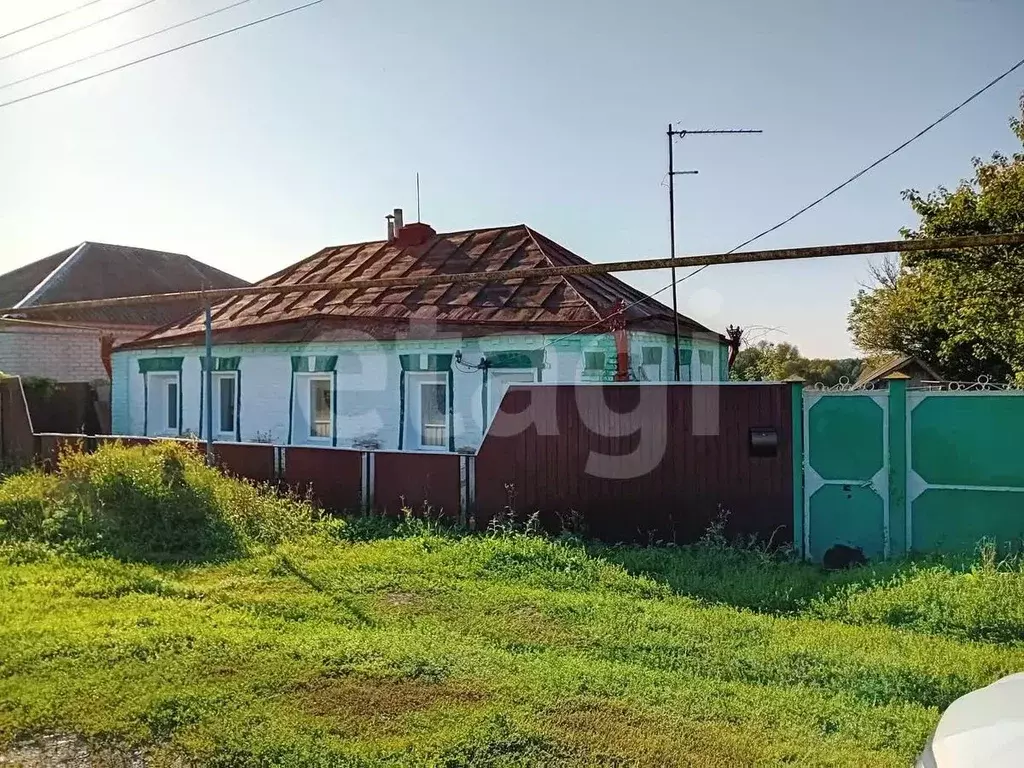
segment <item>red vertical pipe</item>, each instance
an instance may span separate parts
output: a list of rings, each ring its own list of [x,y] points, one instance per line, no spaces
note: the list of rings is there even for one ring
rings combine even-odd
[[[615,381],[629,381],[629,352],[627,335],[625,327],[615,329],[614,334],[616,353],[616,370]]]

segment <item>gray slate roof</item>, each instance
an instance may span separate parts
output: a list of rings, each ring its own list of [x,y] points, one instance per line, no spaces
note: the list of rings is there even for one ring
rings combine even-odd
[[[246,286],[247,282],[185,255],[132,247],[89,242],[78,245],[0,276],[0,307],[34,306],[82,300],[112,298],[146,294]],[[71,322],[94,325],[159,327],[196,311],[192,304],[173,303],[76,310],[57,310],[52,313],[32,314],[33,319]]]

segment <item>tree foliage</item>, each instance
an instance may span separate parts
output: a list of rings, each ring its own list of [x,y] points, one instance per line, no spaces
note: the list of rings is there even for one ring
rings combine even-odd
[[[902,254],[898,260],[888,261],[875,270],[876,286],[859,292],[853,302],[848,325],[856,345],[870,355],[894,352],[917,355],[952,379],[971,380],[984,373],[1000,380],[1012,377],[1024,382],[1024,247],[994,247],[947,252],[931,251]],[[962,181],[954,191],[942,187],[926,195],[912,189],[902,193],[920,219],[916,228],[902,230],[903,237],[911,239],[1014,232],[1024,232],[1024,151],[1007,156],[997,152],[987,162],[974,157],[974,178]],[[1021,98],[1021,118],[1011,119],[1010,126],[1024,148],[1024,97]]]
[[[780,381],[795,375],[802,377],[812,384],[820,383],[826,386],[835,386],[844,376],[852,383],[860,373],[862,361],[856,358],[844,359],[809,359],[801,356],[797,347],[788,343],[775,343],[762,340],[741,350],[737,355],[732,368],[731,379],[743,381]]]

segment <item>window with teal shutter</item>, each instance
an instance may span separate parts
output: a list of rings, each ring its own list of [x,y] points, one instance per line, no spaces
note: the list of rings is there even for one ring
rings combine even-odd
[[[692,349],[679,349],[680,373],[680,381],[687,382],[692,381],[692,373],[691,369],[692,365]]]
[[[699,349],[698,354],[700,369],[700,381],[714,381],[714,354],[712,350],[704,349]]]
[[[661,347],[642,347],[641,352],[641,370],[643,379],[649,381],[658,381],[662,380],[662,353],[663,351]]]
[[[606,356],[604,352],[600,351],[589,351],[584,353],[584,370],[587,372],[603,372],[605,367],[605,362]]]

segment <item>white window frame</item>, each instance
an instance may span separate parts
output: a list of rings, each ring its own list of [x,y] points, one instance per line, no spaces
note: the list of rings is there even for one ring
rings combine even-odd
[[[333,440],[334,428],[334,418],[335,406],[334,399],[336,395],[333,384],[333,376],[311,375],[307,377],[306,395],[309,412],[306,439],[312,442],[329,442]],[[328,435],[317,434],[314,428],[317,423],[315,416],[316,404],[313,397],[314,389],[314,384],[320,382],[326,382],[330,397],[328,419]]]
[[[488,403],[488,422],[486,428],[492,423],[508,387],[514,384],[520,384],[537,383],[537,368],[491,368],[488,373],[488,389],[487,393]],[[504,382],[504,387],[499,393],[495,378],[506,374],[525,375],[532,377],[530,382]]]
[[[419,448],[423,450],[447,450],[449,439],[449,417],[448,407],[449,397],[447,376],[443,379],[423,381],[418,382],[419,412]],[[427,424],[425,420],[424,398],[423,391],[425,387],[441,387],[444,393],[442,401],[443,405],[442,412],[443,422],[439,424]],[[427,427],[434,429],[441,428],[441,443],[427,443],[425,439]]]
[[[337,395],[333,372],[319,372],[315,373],[297,372],[293,374],[293,400],[291,404],[291,445],[329,446],[333,444],[336,427],[336,409],[334,399]],[[314,422],[312,395],[314,381],[326,381],[329,385],[332,399],[330,433],[325,437],[311,435]]]
[[[406,373],[406,393],[405,424],[401,425],[405,432],[405,445],[412,450],[427,452],[449,452],[450,438],[450,431],[453,427],[453,416],[447,413],[447,404],[451,402],[452,394],[449,390],[448,371],[420,371]],[[445,401],[446,405],[444,438],[441,445],[424,444],[423,428],[423,406],[422,389],[423,385],[442,385],[445,389]]]
[[[180,376],[176,376],[172,378],[168,377],[167,381],[163,382],[164,398],[163,397],[164,430],[169,433],[171,432],[178,433],[181,428],[180,420],[181,418],[181,387]],[[172,406],[170,392],[172,386],[174,390],[173,407]],[[173,413],[173,425],[170,418]]]
[[[149,394],[146,406],[149,410],[147,421],[148,425],[147,434],[155,436],[178,436],[181,432],[182,406],[181,376],[179,372],[167,373],[153,373],[144,374],[148,377],[147,386]],[[174,424],[170,424],[169,390],[173,385],[176,395],[174,412]]]
[[[211,398],[211,403],[214,410],[214,433],[218,439],[227,438],[236,439],[240,416],[239,411],[239,384],[237,371],[214,373],[213,379],[214,387],[214,394]],[[221,392],[222,384],[226,381],[232,381],[234,388],[232,401],[233,417],[230,430],[222,430],[222,416],[221,407],[222,403]]]

